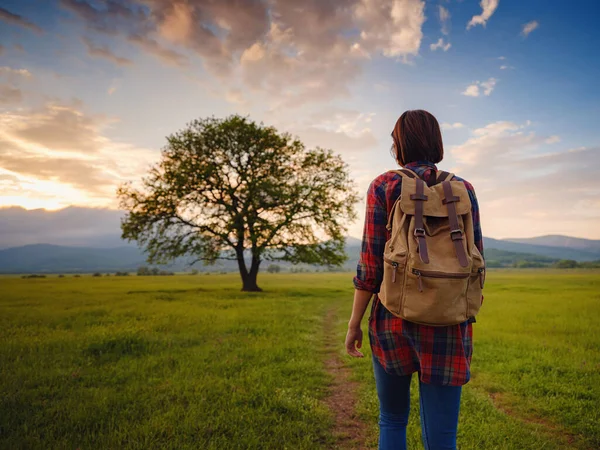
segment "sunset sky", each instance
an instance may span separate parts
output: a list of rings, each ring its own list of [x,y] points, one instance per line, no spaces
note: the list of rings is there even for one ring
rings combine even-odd
[[[600,240],[600,34],[597,30],[600,2],[477,0],[136,0],[0,0],[0,206],[57,209],[72,205],[116,208],[115,189],[120,182],[138,179],[157,158],[167,136],[195,118],[239,113],[299,136],[307,145],[331,148],[344,156],[363,196],[372,178],[395,166],[390,153],[390,133],[398,116],[407,109],[428,109],[442,123],[446,157],[439,167],[459,174],[474,184],[481,206],[484,235],[497,238],[563,234]],[[349,229],[349,235],[361,237],[365,197],[357,206],[360,217]]]

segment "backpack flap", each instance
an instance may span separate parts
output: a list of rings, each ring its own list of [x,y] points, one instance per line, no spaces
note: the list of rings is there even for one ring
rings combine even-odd
[[[427,197],[427,201],[421,202],[423,205],[423,215],[434,217],[448,217],[448,209],[444,202],[445,194],[441,183],[430,187],[424,185],[424,193]],[[410,198],[416,193],[416,179],[405,177],[402,181],[400,203],[400,207],[403,213],[415,216],[416,202]],[[451,181],[453,195],[460,198],[455,202],[457,215],[464,215],[469,213],[471,209],[471,202],[466,188],[463,182],[459,181]]]

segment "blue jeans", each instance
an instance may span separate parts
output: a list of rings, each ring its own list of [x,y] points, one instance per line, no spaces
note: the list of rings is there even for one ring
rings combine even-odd
[[[423,445],[426,450],[456,450],[456,439],[462,386],[446,386],[426,384],[419,382],[420,412]],[[379,426],[380,430],[379,443],[379,450],[406,450],[406,430],[410,409],[410,387],[412,375],[402,376],[388,374],[374,356],[373,359],[375,377],[380,406]]]

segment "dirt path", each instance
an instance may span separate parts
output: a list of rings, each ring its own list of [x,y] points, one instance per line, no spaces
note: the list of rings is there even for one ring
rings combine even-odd
[[[496,392],[488,394],[492,401],[495,408],[510,416],[515,418],[523,422],[540,427],[542,431],[553,437],[567,447],[564,448],[587,448],[580,443],[577,436],[566,429],[545,419],[530,416],[528,417],[515,413],[510,406],[510,404],[501,393]]]
[[[324,324],[325,330],[325,348],[327,352],[326,369],[333,379],[329,395],[324,401],[335,416],[335,425],[334,434],[336,438],[336,442],[332,449],[355,449],[366,450],[370,448],[365,445],[366,431],[366,426],[358,417],[355,411],[355,406],[357,402],[357,395],[358,383],[350,380],[351,369],[345,366],[339,354],[339,349],[343,346],[343,342],[335,334],[336,320],[336,310],[332,308],[327,312]]]

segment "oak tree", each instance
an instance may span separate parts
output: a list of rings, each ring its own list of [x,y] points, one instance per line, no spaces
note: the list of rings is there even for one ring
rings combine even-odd
[[[346,260],[344,249],[346,224],[357,216],[353,207],[358,198],[346,165],[340,156],[321,148],[307,149],[302,142],[288,134],[237,115],[223,119],[211,118],[195,120],[180,131],[168,136],[159,161],[137,185],[127,183],[119,187],[120,206],[128,212],[121,223],[123,239],[135,241],[144,248],[150,264],[161,264],[182,256],[192,256],[194,262],[214,263],[219,259],[229,259],[237,261],[244,291],[259,291],[257,276],[261,262],[265,260],[338,266]]]

